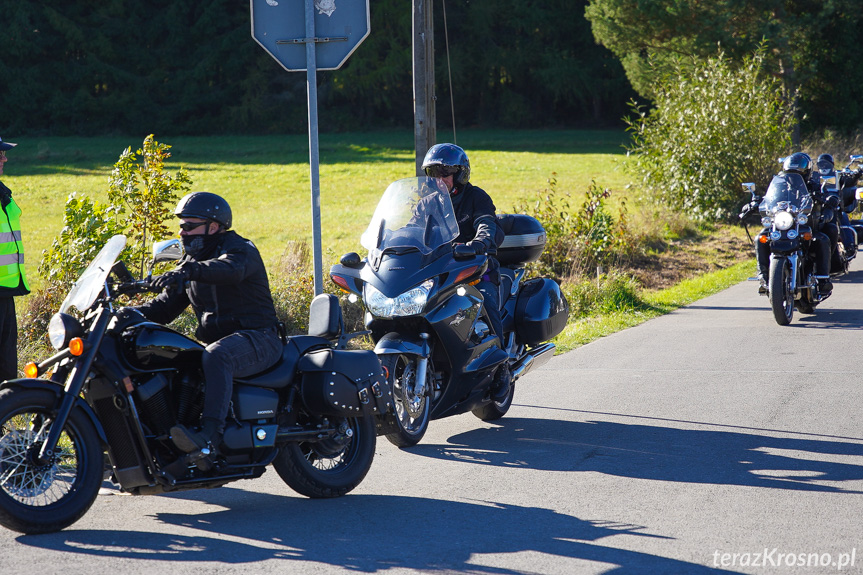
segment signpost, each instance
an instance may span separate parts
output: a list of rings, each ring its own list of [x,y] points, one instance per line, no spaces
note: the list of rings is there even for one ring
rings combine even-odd
[[[288,71],[306,71],[308,107],[314,274],[315,295],[323,293],[322,257],[320,215],[319,155],[316,77],[317,70],[335,70],[341,66],[370,32],[369,0],[250,0],[252,38]]]

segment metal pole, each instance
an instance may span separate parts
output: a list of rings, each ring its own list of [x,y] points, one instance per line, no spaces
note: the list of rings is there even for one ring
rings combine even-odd
[[[316,76],[316,49],[315,45],[314,0],[305,0],[305,16],[307,87],[309,132],[310,164],[311,198],[313,233],[313,250],[314,284],[315,296],[323,293],[321,219],[319,172],[319,153],[318,130]]]

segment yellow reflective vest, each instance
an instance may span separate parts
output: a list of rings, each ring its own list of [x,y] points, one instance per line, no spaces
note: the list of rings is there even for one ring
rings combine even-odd
[[[21,284],[29,293],[29,287],[26,279],[24,267],[24,256],[23,245],[21,236],[20,221],[21,210],[14,200],[10,199],[9,203],[2,209],[3,213],[0,217],[0,288],[18,288]]]

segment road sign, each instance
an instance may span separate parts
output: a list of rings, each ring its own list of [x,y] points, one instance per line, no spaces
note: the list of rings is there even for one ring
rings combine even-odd
[[[314,38],[306,37],[305,10],[305,0],[251,0],[252,35],[256,42],[260,45],[288,71],[303,71],[307,69],[306,43],[313,42],[315,46],[317,70],[334,70],[340,68],[362,41],[370,34],[369,0],[314,0]]]

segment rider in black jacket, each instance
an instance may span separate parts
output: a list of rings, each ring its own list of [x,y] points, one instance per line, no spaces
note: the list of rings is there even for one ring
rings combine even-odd
[[[223,432],[231,395],[233,377],[255,374],[275,364],[281,355],[282,346],[277,329],[277,319],[264,264],[258,251],[252,242],[229,230],[232,220],[230,206],[222,197],[206,192],[196,192],[181,198],[174,213],[180,219],[181,237],[186,253],[175,269],[153,279],[153,286],[166,291],[138,309],[146,318],[159,323],[169,323],[191,305],[198,321],[196,336],[207,345],[201,361],[206,384],[200,431],[190,430],[181,425],[171,428],[172,441],[182,450],[190,453],[209,448],[212,452]]]
[[[476,288],[483,294],[485,308],[493,331],[500,338],[502,350],[506,348],[499,307],[500,264],[495,257],[498,245],[503,239],[503,234],[496,222],[495,206],[490,196],[482,189],[469,183],[470,175],[470,163],[465,151],[460,147],[450,143],[432,145],[425,156],[422,167],[427,176],[441,179],[449,191],[459,228],[459,235],[454,241],[453,249],[455,257],[488,254],[488,269]],[[504,401],[510,392],[511,375],[507,362],[503,362],[497,373],[497,384],[493,397],[498,401]]]

